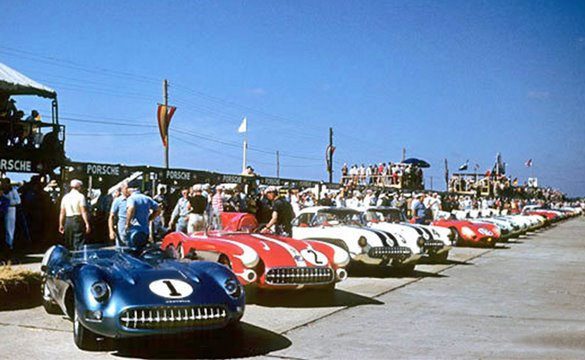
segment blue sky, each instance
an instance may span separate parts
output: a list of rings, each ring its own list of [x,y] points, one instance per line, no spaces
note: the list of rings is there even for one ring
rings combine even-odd
[[[170,81],[170,102],[178,107],[172,126],[171,166],[238,172],[241,166],[241,136],[236,131],[244,115],[250,122],[250,161],[262,175],[275,175],[274,150],[283,153],[281,176],[314,179],[326,178],[324,157],[329,125],[335,129],[337,170],[341,164],[399,161],[404,146],[408,155],[426,159],[433,165],[425,176],[433,176],[435,187],[443,188],[443,159],[447,157],[452,171],[467,159],[485,170],[493,164],[497,152],[501,152],[511,174],[522,181],[534,171],[542,184],[558,187],[572,195],[585,195],[585,119],[585,1],[220,1],[58,1],[0,1],[0,61],[58,90],[62,119],[68,130],[67,153],[73,160],[162,165],[162,150],[156,128],[144,127],[156,124],[155,109],[161,98],[161,82],[164,77]],[[18,105],[49,111],[48,102],[20,98]],[[118,126],[89,123],[82,120],[100,120],[134,124],[139,126]],[[535,164],[532,170],[523,166],[530,157]]]

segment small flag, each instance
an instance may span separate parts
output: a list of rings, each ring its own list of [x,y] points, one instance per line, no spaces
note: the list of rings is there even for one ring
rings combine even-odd
[[[238,129],[238,133],[246,133],[247,131],[247,117],[244,117],[241,124]]]
[[[526,167],[532,167],[532,159],[530,159],[526,161],[525,164]]]
[[[166,106],[162,104],[158,104],[157,114],[159,129],[164,148],[168,146],[168,131],[170,124],[172,118],[175,112],[176,107],[172,106]]]
[[[459,171],[464,171],[468,169],[469,161],[468,159],[466,162],[459,167]]]

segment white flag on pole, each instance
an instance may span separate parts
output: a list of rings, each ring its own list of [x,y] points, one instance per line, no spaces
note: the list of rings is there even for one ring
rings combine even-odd
[[[246,133],[247,131],[247,117],[244,117],[241,124],[238,129],[238,133]]]

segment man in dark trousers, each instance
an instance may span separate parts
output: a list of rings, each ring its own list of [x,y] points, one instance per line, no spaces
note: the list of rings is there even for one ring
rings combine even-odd
[[[85,245],[86,235],[90,234],[91,230],[89,219],[89,213],[87,203],[85,197],[81,192],[83,184],[80,180],[75,179],[70,182],[70,192],[64,196],[61,202],[61,207],[59,221],[59,232],[64,235],[65,242],[70,249],[78,249]]]
[[[263,233],[270,232],[270,227],[275,226],[275,233],[286,236],[292,236],[292,227],[291,223],[294,217],[294,212],[291,205],[284,197],[278,196],[278,190],[274,187],[269,187],[266,191],[266,198],[272,202],[272,215],[270,220],[262,231]]]

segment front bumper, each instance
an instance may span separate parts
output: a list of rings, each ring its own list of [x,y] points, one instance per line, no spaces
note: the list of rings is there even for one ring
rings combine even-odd
[[[333,268],[327,267],[279,267],[267,269],[268,270],[258,285],[263,288],[293,288],[298,289],[303,288],[318,287],[335,283],[344,279],[347,275],[344,269],[338,269],[336,272]]]
[[[244,315],[245,303],[234,307],[222,305],[170,306],[143,306],[129,307],[113,314],[106,312],[100,320],[88,318],[88,312],[78,313],[79,318],[84,326],[91,331],[102,336],[113,338],[123,338],[145,336],[173,334],[220,329],[231,323],[239,320]]]
[[[396,261],[405,264],[415,262],[421,258],[422,254],[414,254],[409,247],[399,246],[381,246],[379,247],[371,247],[365,252],[354,256],[354,260],[369,264],[385,264]]]
[[[443,242],[438,240],[430,240],[425,242],[423,246],[423,250],[425,254],[425,255],[430,256],[443,253],[450,250],[452,248]]]

